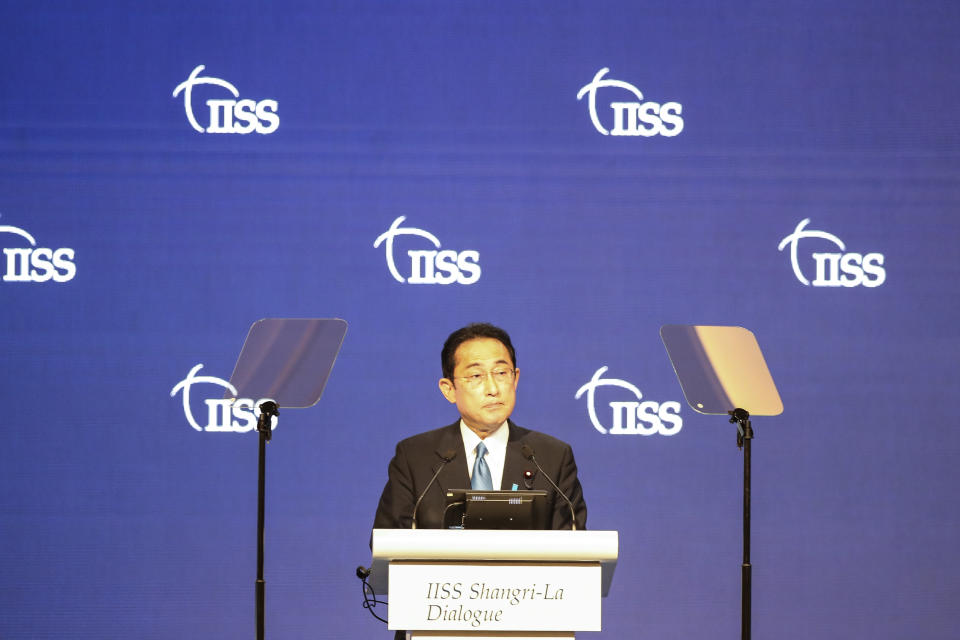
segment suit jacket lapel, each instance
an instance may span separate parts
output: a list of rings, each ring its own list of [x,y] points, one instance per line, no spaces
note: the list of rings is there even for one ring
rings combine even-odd
[[[501,486],[501,490],[511,490],[515,483],[520,490],[525,489],[523,474],[526,470],[536,470],[535,466],[521,454],[521,448],[529,431],[510,422],[510,433],[507,445]]]

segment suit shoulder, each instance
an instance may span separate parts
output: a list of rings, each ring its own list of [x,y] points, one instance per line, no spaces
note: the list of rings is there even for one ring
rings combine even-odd
[[[406,449],[411,447],[415,449],[420,449],[424,447],[433,447],[447,439],[455,436],[459,434],[459,422],[454,424],[413,435],[403,439],[398,443],[397,447]]]
[[[518,426],[511,423],[511,430],[516,433],[516,438],[531,445],[535,450],[540,447],[552,450],[572,449],[568,443],[548,434]]]

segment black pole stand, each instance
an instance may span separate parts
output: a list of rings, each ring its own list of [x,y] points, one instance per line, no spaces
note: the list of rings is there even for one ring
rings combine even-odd
[[[347,329],[347,322],[336,318],[264,318],[252,323],[230,379],[231,394],[238,398],[273,398],[258,401],[259,414],[256,428],[259,434],[257,552],[257,572],[255,588],[256,639],[263,640],[265,635],[265,610],[264,545],[266,443],[271,440],[274,417],[278,415],[280,404],[286,409],[312,407],[319,401],[330,375]]]
[[[741,577],[742,581],[741,626],[741,640],[751,640],[751,603],[752,595],[751,591],[752,567],[750,560],[750,502],[751,480],[750,474],[751,468],[751,445],[753,434],[749,413],[745,409],[738,408],[730,412],[730,423],[736,423],[738,431],[737,436],[737,447],[743,450],[744,458],[743,522],[743,557]]]
[[[752,567],[750,559],[751,531],[751,447],[754,436],[748,411],[741,407],[749,406],[754,415],[775,416],[783,413],[783,404],[754,334],[745,327],[701,325],[663,325],[660,333],[688,403],[697,412],[710,415],[728,415],[730,423],[737,424],[737,445],[744,453],[743,536],[741,638],[747,640],[751,638],[751,613]]]
[[[256,640],[264,640],[265,634],[265,583],[263,574],[264,558],[265,485],[265,457],[266,444],[271,438],[272,417],[279,414],[278,405],[272,401],[266,401],[259,406],[261,414],[258,420],[257,429],[259,433],[258,486],[257,558],[257,576],[255,586],[256,608]]]

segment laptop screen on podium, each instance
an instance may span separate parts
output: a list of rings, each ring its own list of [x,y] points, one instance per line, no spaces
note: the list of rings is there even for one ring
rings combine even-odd
[[[461,489],[447,490],[443,527],[448,528],[479,529],[549,529],[551,525],[546,506],[546,490],[520,490],[508,491]]]

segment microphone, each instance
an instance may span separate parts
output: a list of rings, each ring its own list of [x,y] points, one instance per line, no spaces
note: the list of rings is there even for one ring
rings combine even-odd
[[[413,509],[411,529],[417,529],[417,521],[416,516],[418,507],[425,495],[436,479],[443,468],[457,456],[457,449],[452,448],[443,452],[437,451],[437,455],[442,459],[442,462],[425,488],[418,498]]]
[[[522,444],[521,449],[522,455],[535,464],[537,468],[549,482],[557,492],[566,502],[570,510],[572,522],[571,530],[576,530],[576,517],[574,508],[571,501],[548,474],[543,469],[535,457],[533,448],[526,444]]]

